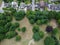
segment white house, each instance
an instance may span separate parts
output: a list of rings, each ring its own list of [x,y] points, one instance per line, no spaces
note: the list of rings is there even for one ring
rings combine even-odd
[[[12,1],[12,7],[16,9],[17,9],[18,5],[18,3],[14,1],[13,3]]]

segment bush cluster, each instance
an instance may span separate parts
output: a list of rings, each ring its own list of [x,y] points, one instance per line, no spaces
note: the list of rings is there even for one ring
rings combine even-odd
[[[37,25],[35,25],[32,30],[33,32],[33,39],[36,41],[38,41],[44,37],[44,32],[40,31],[39,26]]]
[[[23,11],[17,11],[19,12],[15,12],[14,16],[17,21],[22,20],[25,16],[25,12]]]
[[[16,41],[20,41],[21,40],[21,36],[16,35],[18,36],[16,36]]]

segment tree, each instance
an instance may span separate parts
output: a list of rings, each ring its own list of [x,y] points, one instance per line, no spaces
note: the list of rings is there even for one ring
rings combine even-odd
[[[56,29],[53,29],[52,34],[56,35],[58,32],[58,28],[54,28]]]
[[[15,31],[17,27],[18,28],[19,27],[19,23],[15,23],[13,24],[12,24],[9,30],[11,31]]]
[[[34,24],[35,23],[34,19],[31,19],[29,20],[30,24]]]
[[[58,21],[57,19],[58,26],[60,26],[60,18]]]
[[[22,20],[25,16],[25,12],[23,11],[17,11],[19,12],[15,12],[14,16],[17,21]]]
[[[41,39],[42,38],[44,37],[44,32],[40,31],[39,34]]]
[[[46,29],[47,32],[52,32],[53,31],[53,27],[51,26],[47,26]]]
[[[10,21],[9,23],[8,23],[4,26],[7,31],[9,31],[10,28],[12,24]]]
[[[5,37],[5,35],[4,34],[0,34],[0,41],[2,41]]]
[[[0,26],[0,34],[4,34],[9,30],[7,30],[3,27]]]
[[[36,24],[39,25],[41,24],[41,21],[39,20],[37,20]]]
[[[0,20],[0,26],[4,26],[8,23],[7,22],[6,20]]]
[[[12,16],[6,16],[6,18],[7,22],[11,22],[12,20]]]
[[[55,19],[56,11],[49,11],[47,16],[49,20],[54,19]]]
[[[21,39],[21,36],[17,35],[15,40],[18,41],[22,40]]]
[[[6,3],[8,3],[14,1],[12,0],[2,0]]]
[[[39,26],[38,25],[34,25],[33,29],[32,30],[34,33],[39,32]]]
[[[33,34],[33,38],[35,41],[39,41],[40,40],[40,36],[38,32],[37,32]]]
[[[27,31],[26,30],[26,27],[24,27],[20,30],[23,32]]]
[[[58,20],[60,19],[60,12],[57,12],[56,16],[55,14],[55,19]],[[58,16],[57,17],[57,15],[58,15]]]
[[[55,45],[55,40],[51,37],[46,37],[44,41],[44,45]]]
[[[16,30],[21,31],[21,29],[19,28]]]
[[[7,16],[0,13],[0,20],[4,20],[6,17]]]
[[[8,33],[7,31],[6,38],[9,39],[14,37],[18,34],[14,31],[9,31]]]

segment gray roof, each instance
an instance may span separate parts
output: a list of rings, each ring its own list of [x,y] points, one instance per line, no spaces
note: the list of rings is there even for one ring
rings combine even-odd
[[[2,10],[0,10],[0,13],[4,13],[4,11]]]

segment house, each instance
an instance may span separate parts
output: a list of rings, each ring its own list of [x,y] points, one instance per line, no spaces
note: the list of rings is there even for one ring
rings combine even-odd
[[[49,0],[49,2],[53,2],[60,1],[60,0]]]
[[[12,6],[13,8],[17,8],[18,6],[17,2],[12,2]]]

